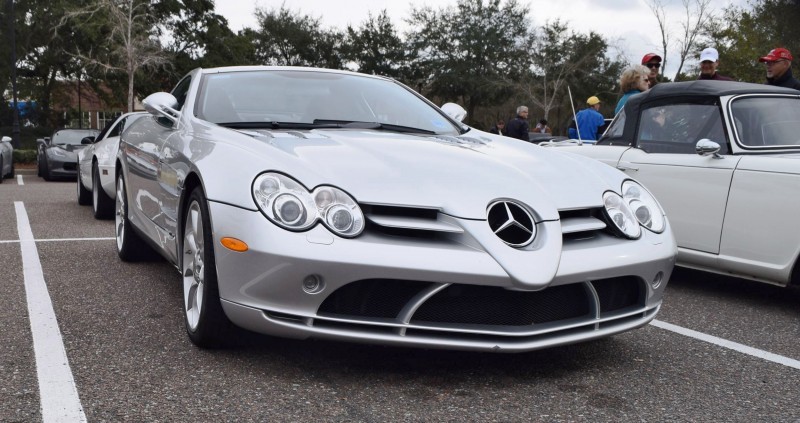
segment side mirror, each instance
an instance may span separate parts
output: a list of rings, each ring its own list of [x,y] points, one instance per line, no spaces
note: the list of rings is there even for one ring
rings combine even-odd
[[[446,114],[455,120],[459,122],[463,122],[466,117],[467,113],[465,109],[461,106],[457,104],[453,103],[447,103],[440,107]]]
[[[146,110],[151,114],[157,117],[164,117],[175,123],[180,113],[176,108],[178,107],[178,101],[172,94],[164,92],[159,92],[147,96],[142,102]]]
[[[708,139],[700,139],[695,146],[695,150],[698,155],[705,156],[712,155],[716,159],[721,159],[724,158],[720,155],[718,153],[721,148],[719,144],[715,142]]]
[[[81,139],[81,143],[82,145],[86,145],[94,143],[95,139],[95,136],[88,136]]]
[[[0,142],[11,142],[12,140],[11,138],[7,136],[3,136],[0,140]]]

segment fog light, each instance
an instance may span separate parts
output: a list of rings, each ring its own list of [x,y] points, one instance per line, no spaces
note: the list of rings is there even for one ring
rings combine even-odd
[[[664,277],[663,272],[658,272],[651,283],[651,286],[655,289],[656,289],[662,284],[663,278]]]
[[[311,294],[315,294],[321,292],[324,288],[324,284],[321,277],[317,275],[309,275],[304,278],[302,283],[302,287],[305,292]]]

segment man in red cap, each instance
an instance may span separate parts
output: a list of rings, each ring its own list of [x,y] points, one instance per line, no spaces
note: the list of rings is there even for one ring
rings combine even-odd
[[[766,84],[796,89],[800,91],[800,82],[793,77],[791,69],[791,61],[794,59],[788,49],[782,48],[775,48],[765,56],[759,58],[759,62],[765,63],[767,80]]]
[[[653,87],[658,83],[657,78],[659,73],[659,69],[661,66],[662,58],[658,55],[654,53],[648,53],[642,57],[641,64],[649,68],[650,72],[648,76],[649,88]]]

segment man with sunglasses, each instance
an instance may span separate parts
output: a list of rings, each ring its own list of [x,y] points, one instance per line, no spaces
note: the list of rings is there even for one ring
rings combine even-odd
[[[647,67],[650,71],[648,76],[649,88],[654,87],[658,82],[657,78],[659,73],[659,70],[661,66],[662,58],[658,55],[654,53],[649,53],[644,55],[642,59],[641,64]]]
[[[791,69],[791,61],[794,59],[788,49],[782,48],[775,48],[765,56],[759,58],[759,62],[765,63],[767,80],[766,84],[796,89],[800,91],[800,82],[793,77]]]

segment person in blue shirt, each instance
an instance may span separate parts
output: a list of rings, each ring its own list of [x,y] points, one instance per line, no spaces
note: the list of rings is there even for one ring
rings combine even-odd
[[[643,92],[649,89],[649,84],[648,77],[650,72],[648,68],[642,65],[633,65],[624,70],[620,77],[620,87],[623,95],[619,100],[616,106],[614,114],[618,114],[630,96]]]
[[[586,141],[597,141],[597,136],[598,128],[604,125],[604,116],[598,112],[601,102],[598,97],[592,96],[587,99],[587,107],[576,114],[576,119],[578,134],[581,140]]]

